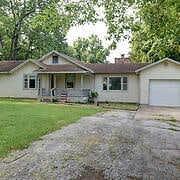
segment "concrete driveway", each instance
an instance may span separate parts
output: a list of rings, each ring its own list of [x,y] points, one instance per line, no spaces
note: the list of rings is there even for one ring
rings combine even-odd
[[[163,120],[174,119],[178,121],[180,121],[180,108],[172,107],[163,107],[149,106],[143,105],[145,106],[140,106],[140,107],[137,112],[135,117],[137,118],[135,119],[146,119],[159,120]]]
[[[76,123],[70,125],[43,137],[42,140],[32,143],[30,147],[22,151],[16,151],[0,162],[0,180],[6,180],[8,179],[15,180],[40,180],[38,179],[57,180],[97,180],[144,179],[153,179],[157,180],[164,179],[180,179],[180,138],[178,121],[175,127],[172,124],[165,121],[144,119],[145,118],[135,119],[135,112],[114,110],[104,113],[100,113],[93,116],[82,118]]]

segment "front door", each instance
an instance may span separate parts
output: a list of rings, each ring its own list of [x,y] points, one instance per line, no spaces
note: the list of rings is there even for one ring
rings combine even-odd
[[[53,74],[52,73],[50,79],[51,77],[51,86],[50,86],[52,91],[52,95],[55,96],[55,92],[56,84],[56,76]]]

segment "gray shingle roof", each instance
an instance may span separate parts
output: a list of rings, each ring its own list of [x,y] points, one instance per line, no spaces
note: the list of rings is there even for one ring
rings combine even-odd
[[[82,64],[84,65],[81,67],[76,64],[76,65],[65,64],[51,65],[47,65],[41,62],[36,61],[44,67],[46,68],[42,69],[44,68],[37,69],[38,72],[66,72],[70,71],[71,72],[84,71],[88,71],[88,70],[83,68],[83,67],[87,67],[88,69],[92,70],[93,73],[98,74],[109,74],[128,73],[135,73],[135,71],[139,69],[148,65],[150,63],[134,63],[116,64],[87,64],[80,61],[81,65]],[[0,61],[0,72],[5,73],[10,71],[24,62],[26,61]],[[76,61],[78,61],[77,59]]]
[[[69,71],[70,72],[85,71],[84,69],[75,65],[65,64],[59,64],[55,65],[46,65],[47,68],[45,69],[41,69],[35,70],[38,72],[65,72]]]
[[[24,62],[25,61],[21,61],[17,60],[19,61],[0,61],[0,72],[8,72],[15,68],[16,67]]]
[[[119,64],[86,64],[87,67],[91,69],[92,69],[95,74],[110,74],[127,73],[135,73],[136,70],[145,66],[149,64],[150,63],[125,63],[121,64],[117,63]]]

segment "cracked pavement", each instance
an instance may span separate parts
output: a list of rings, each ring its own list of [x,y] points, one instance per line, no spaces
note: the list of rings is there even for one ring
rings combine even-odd
[[[0,179],[26,179],[30,180],[49,179],[67,180],[74,179],[97,179],[101,180],[108,179],[112,180],[127,179],[180,179],[180,137],[179,135],[180,125],[178,121],[173,125],[165,121],[137,119],[134,118],[136,112],[115,110],[111,110],[104,113],[99,113],[93,116],[84,117],[75,123],[61,129],[50,134],[43,136],[42,140],[32,143],[28,149],[13,152],[6,158],[0,162]]]

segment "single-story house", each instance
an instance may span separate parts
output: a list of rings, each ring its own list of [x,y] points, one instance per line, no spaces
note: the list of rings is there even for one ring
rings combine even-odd
[[[163,59],[154,63],[131,63],[97,64],[87,64],[61,53],[54,51],[52,51],[38,60],[14,61],[0,61],[0,97],[10,97],[33,98],[40,98],[41,100],[50,97],[56,97],[60,100],[65,100],[68,102],[83,102],[87,100],[90,91],[97,92],[98,94],[97,100],[100,102],[131,102],[135,103],[159,106],[169,106],[180,107],[180,62],[178,62],[168,58]]]

